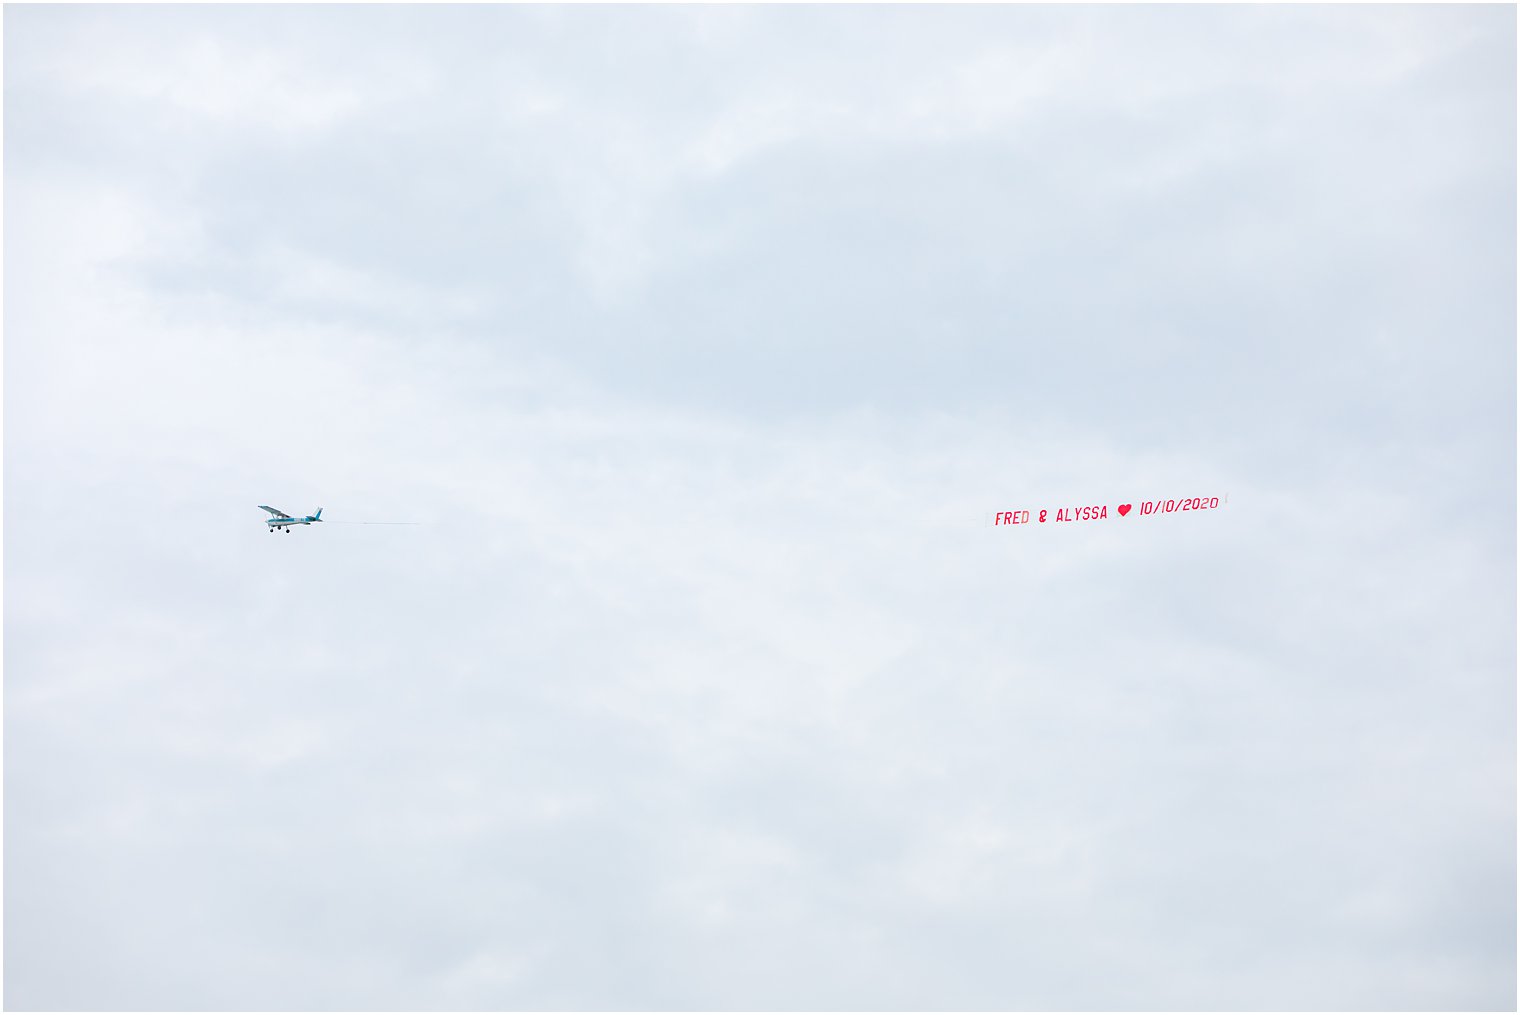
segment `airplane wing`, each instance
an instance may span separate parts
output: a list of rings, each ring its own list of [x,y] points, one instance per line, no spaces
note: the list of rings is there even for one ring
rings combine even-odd
[[[275,508],[265,505],[259,505],[260,508],[269,512],[274,516],[280,518],[290,518],[291,516]]]

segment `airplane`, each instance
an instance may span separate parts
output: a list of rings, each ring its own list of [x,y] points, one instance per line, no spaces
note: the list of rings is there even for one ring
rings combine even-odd
[[[270,534],[283,527],[288,533],[292,525],[309,525],[315,522],[321,522],[322,509],[318,508],[314,515],[299,517],[293,517],[268,505],[259,505],[260,508],[271,513],[272,517],[266,520]]]

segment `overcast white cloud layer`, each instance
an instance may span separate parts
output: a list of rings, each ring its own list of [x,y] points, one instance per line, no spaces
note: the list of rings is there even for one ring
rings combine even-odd
[[[985,8],[8,7],[5,12],[5,1001],[10,1008],[1500,1008],[1515,1006],[1515,14],[1513,8]],[[1022,529],[989,528],[993,511],[1184,494],[1230,495],[1220,512]],[[413,527],[332,525],[267,536],[258,503],[341,521],[414,521]]]

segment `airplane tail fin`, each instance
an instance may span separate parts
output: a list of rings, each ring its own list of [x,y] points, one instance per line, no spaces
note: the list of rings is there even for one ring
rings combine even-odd
[[[320,521],[321,519],[322,508],[319,507],[316,511],[314,517],[315,520]]]

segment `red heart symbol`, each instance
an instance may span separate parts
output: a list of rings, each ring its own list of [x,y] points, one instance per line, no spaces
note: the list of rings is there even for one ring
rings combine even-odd
[[[1122,517],[1126,515],[1131,509],[1131,504],[1122,504],[1117,507],[1118,514]]]

